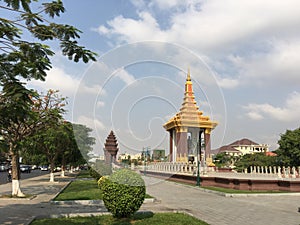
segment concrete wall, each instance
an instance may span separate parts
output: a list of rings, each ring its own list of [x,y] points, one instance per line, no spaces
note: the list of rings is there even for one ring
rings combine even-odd
[[[201,177],[201,186],[209,186],[226,188],[240,190],[264,191],[281,191],[300,192],[300,180],[284,180],[276,179],[272,180],[252,179],[239,179],[235,178],[213,177]],[[196,186],[196,181],[197,177],[188,175],[180,174],[174,174],[162,173],[158,172],[146,171],[147,175],[155,176],[167,179],[167,180],[171,180],[191,184],[195,184]]]

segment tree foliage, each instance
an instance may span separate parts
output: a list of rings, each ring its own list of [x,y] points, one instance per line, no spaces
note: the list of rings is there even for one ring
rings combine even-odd
[[[88,161],[89,157],[88,154],[92,151],[92,147],[95,143],[95,138],[90,136],[90,134],[92,131],[92,129],[84,125],[80,124],[72,124],[73,129],[73,133],[76,144],[79,152],[82,156],[84,159]]]
[[[266,153],[255,153],[253,154],[247,154],[242,156],[235,164],[237,170],[240,171],[244,171],[242,170],[247,169],[251,166],[272,166],[276,165],[276,157],[272,156],[268,156],[264,154]]]
[[[53,172],[54,167],[54,163],[57,158],[59,154],[59,149],[64,146],[67,135],[64,129],[63,119],[64,107],[66,103],[66,99],[64,97],[60,96],[58,91],[50,90],[45,94],[36,94],[35,98],[31,97],[33,102],[33,106],[31,109],[36,115],[34,122],[36,124],[34,129],[29,136],[21,140],[22,146],[22,152],[31,151],[30,154],[39,154],[43,153],[47,157],[48,161],[51,165],[51,171]]]
[[[37,113],[31,108],[37,106],[33,99],[35,93],[25,87],[25,82],[33,79],[44,81],[48,71],[51,67],[51,57],[55,52],[46,44],[53,41],[58,42],[63,54],[69,59],[77,62],[81,60],[86,63],[90,60],[95,61],[96,54],[77,43],[80,37],[81,31],[71,25],[65,24],[60,24],[55,22],[56,18],[66,11],[61,0],[55,0],[51,2],[44,2],[40,4],[37,0],[0,0],[0,86],[1,90],[0,103],[0,134],[5,140],[9,147],[10,154],[12,158],[12,168],[13,180],[19,180],[18,166],[18,153],[20,149],[20,143],[36,129],[40,125]],[[22,191],[17,191],[18,185],[13,188],[13,195],[18,195]]]
[[[299,166],[300,164],[300,128],[298,128],[294,130],[288,130],[283,134],[281,134],[280,140],[278,141],[279,147],[277,151],[276,149],[277,156],[278,154],[278,160],[281,165],[288,166]]]
[[[55,40],[59,42],[63,54],[67,56],[71,60],[77,62],[81,60],[86,63],[90,60],[95,60],[96,54],[79,45],[77,41],[80,37],[81,31],[73,26],[66,24],[59,24],[54,22],[56,18],[66,11],[61,0],[52,1],[48,3],[47,2],[35,6],[31,0],[5,0],[0,2],[0,9],[10,14],[6,18],[0,17],[0,54],[1,71],[0,76],[2,79],[20,76],[26,79],[32,79],[44,80],[46,76],[46,71],[51,68],[50,56],[55,55],[49,46],[40,42]],[[34,41],[27,41],[33,38],[34,36]],[[32,11],[32,8],[37,9]]]
[[[214,160],[215,165],[218,167],[228,167],[232,166],[236,158],[236,157],[230,155],[225,153],[226,152],[222,152],[222,153],[217,154]]]

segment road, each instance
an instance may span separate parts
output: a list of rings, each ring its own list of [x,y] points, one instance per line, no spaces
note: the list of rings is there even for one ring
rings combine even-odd
[[[30,178],[38,176],[49,173],[49,171],[42,171],[38,169],[34,170],[32,170],[31,173],[21,173],[21,180],[24,179]],[[7,183],[7,172],[0,172],[0,184],[4,184]]]

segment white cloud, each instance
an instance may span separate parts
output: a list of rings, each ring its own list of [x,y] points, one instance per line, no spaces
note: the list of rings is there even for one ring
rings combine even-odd
[[[130,18],[125,18],[122,16],[117,16],[112,20],[107,22],[108,28],[102,25],[97,29],[100,34],[108,35],[109,36],[114,35],[118,35],[120,41],[130,42],[134,41],[143,40],[153,40],[153,33],[157,37],[156,40],[165,39],[165,38],[159,36],[164,34],[161,32],[158,24],[155,18],[154,19],[150,13],[144,11],[139,13],[139,20],[135,20]]]
[[[300,67],[299,61],[300,43],[299,37],[300,33],[300,1],[296,0],[283,1],[277,0],[267,0],[262,2],[258,0],[246,1],[227,0],[223,1],[212,0],[208,1],[196,0],[183,1],[175,0],[169,0],[163,1],[155,0],[148,2],[137,0],[131,1],[139,10],[137,19],[118,16],[98,28],[98,32],[102,35],[108,36],[115,40],[116,44],[138,42],[147,40],[169,42],[183,45],[201,55],[206,55],[207,63],[215,67],[216,63],[221,71],[216,71],[220,75],[217,82],[221,88],[232,89],[244,84],[263,84],[277,82],[292,84],[300,81],[299,71]],[[230,64],[217,60],[226,57]],[[157,8],[164,12],[158,16]],[[180,63],[187,63],[181,59]],[[225,56],[230,52],[231,56]]]
[[[75,123],[82,124],[83,124],[90,128],[94,130],[94,129],[99,130],[105,130],[105,126],[100,120],[93,118],[82,115],[78,117],[77,121],[75,121]]]
[[[101,101],[98,101],[97,103],[97,107],[104,107],[105,106],[105,102]]]
[[[239,85],[239,81],[237,79],[225,78],[218,78],[217,81],[218,85],[222,88],[228,89],[232,89],[238,86]]]
[[[99,31],[102,34],[115,34],[121,41],[131,42],[149,40],[156,40],[180,43],[191,48],[202,51],[206,49],[219,49],[235,48],[242,44],[245,45],[245,41],[259,41],[263,38],[286,36],[286,32],[299,34],[297,27],[299,27],[300,15],[299,11],[300,3],[298,0],[280,1],[267,0],[262,2],[258,0],[246,1],[238,1],[232,0],[222,1],[212,0],[210,1],[202,1],[201,7],[188,7],[191,5],[196,6],[199,2],[186,2],[186,11],[176,11],[170,15],[168,19],[169,25],[166,29],[161,29],[157,20],[145,7],[138,15],[140,19],[125,18],[121,16],[116,17],[112,20],[107,22],[107,26],[100,26]],[[157,1],[151,2],[161,8],[166,8],[180,5],[179,1],[173,0],[167,1]]]
[[[148,7],[155,6],[162,10],[168,10],[175,7],[183,6],[188,5],[192,5],[196,3],[197,2],[201,2],[198,0],[199,1],[191,0],[184,0],[186,1],[178,0],[152,0],[148,5]]]
[[[287,122],[293,122],[293,121],[298,123],[300,118],[300,93],[296,92],[294,92],[288,96],[286,101],[284,107],[277,107],[267,103],[261,104],[251,103],[246,106],[242,107],[248,111],[247,116],[252,119],[257,120],[259,120],[270,117],[277,120]]]
[[[249,56],[238,56],[234,57],[230,56],[230,60],[233,64],[233,66],[237,68],[240,79],[240,82],[246,84],[250,82],[251,84],[262,83],[265,85],[277,83],[281,85],[285,84],[289,85],[292,84],[296,84],[300,83],[300,75],[299,77],[300,69],[300,54],[299,56],[300,48],[300,40],[290,40],[288,41],[274,41],[272,44],[273,49],[266,53],[254,53]]]
[[[121,79],[121,80],[125,82],[126,85],[129,85],[133,83],[134,81],[135,83],[135,79],[133,75],[132,75],[122,68],[122,70],[121,68],[118,72],[117,70],[116,76]]]
[[[76,92],[91,94],[97,94],[101,91],[101,95],[105,95],[106,93],[104,89],[103,91],[100,85],[93,85],[89,86],[80,81],[80,79],[76,78],[73,76],[67,73],[62,69],[58,67],[53,67],[47,74],[46,81],[44,82],[36,80],[33,80],[29,82],[28,81],[28,85],[38,89],[42,89],[42,91],[45,91],[50,89],[59,90],[61,94],[69,97],[73,96]]]
[[[45,90],[51,89],[58,90],[64,95],[68,96],[73,95],[74,91],[76,90],[78,86],[80,81],[77,79],[68,74],[63,70],[60,68],[55,67],[57,68],[52,68],[47,74],[46,80],[45,82],[33,80],[29,82],[30,87],[32,84],[33,86],[41,88]]]

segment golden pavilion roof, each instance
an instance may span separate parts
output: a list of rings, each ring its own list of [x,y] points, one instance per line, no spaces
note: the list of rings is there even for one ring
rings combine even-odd
[[[205,116],[203,115],[203,111],[199,111],[199,108],[196,103],[192,85],[192,83],[190,75],[190,71],[188,70],[185,86],[185,91],[182,105],[179,112],[166,123],[162,126],[167,130],[170,130],[174,128],[179,128],[183,127],[187,128],[189,127],[204,128],[213,129],[217,126],[217,122],[213,121],[210,120],[209,116]]]

